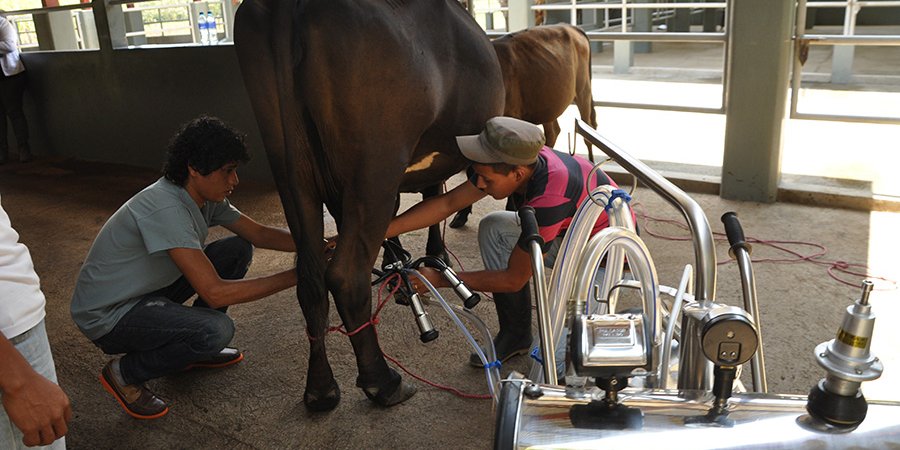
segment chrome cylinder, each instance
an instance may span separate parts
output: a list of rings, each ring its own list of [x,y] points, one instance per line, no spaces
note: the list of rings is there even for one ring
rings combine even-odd
[[[712,408],[714,399],[709,392],[691,391],[678,395],[675,391],[626,389],[617,393],[621,404],[642,410],[644,420],[641,429],[586,429],[573,427],[569,412],[573,405],[584,405],[603,396],[597,389],[586,390],[534,384],[527,380],[505,380],[503,393],[498,406],[494,448],[566,448],[640,449],[644,448],[687,449],[738,448],[742,449],[855,448],[900,448],[900,423],[896,419],[900,411],[900,402],[870,401],[869,417],[853,431],[839,430],[816,421],[806,413],[806,396],[751,393],[736,394],[728,399],[726,409],[729,426],[723,428],[722,423],[702,420]]]
[[[713,366],[711,361],[707,359],[702,350],[702,332],[706,317],[710,309],[710,302],[692,303],[684,306],[682,315],[680,347],[681,351],[678,381],[678,390],[708,390],[712,388],[713,372]]]
[[[860,299],[846,308],[842,323],[836,338],[818,345],[815,350],[817,363],[828,371],[824,387],[829,391],[838,395],[855,396],[862,382],[877,379],[883,373],[883,366],[880,360],[870,353],[871,340],[873,333],[875,316],[867,299],[874,285],[867,279],[863,284],[863,291]]]

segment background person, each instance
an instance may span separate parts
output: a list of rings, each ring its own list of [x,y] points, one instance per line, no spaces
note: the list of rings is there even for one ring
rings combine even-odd
[[[143,386],[145,381],[194,367],[224,367],[241,361],[244,357],[237,349],[226,347],[233,337],[234,323],[225,313],[227,306],[259,299],[296,285],[296,274],[293,268],[272,275],[243,280],[252,258],[253,246],[289,252],[295,251],[294,242],[288,230],[259,224],[238,211],[227,199],[239,182],[236,170],[239,164],[249,160],[243,137],[217,118],[203,116],[184,125],[170,143],[163,177],[131,198],[110,217],[97,236],[80,271],[71,305],[71,314],[79,329],[107,354],[125,354],[109,361],[101,371],[100,382],[132,417],[143,419],[159,418],[168,412],[168,404]],[[222,225],[237,235],[205,245],[209,227]],[[198,297],[191,308],[183,304],[196,293]]]
[[[18,157],[20,162],[27,162],[31,160],[32,156],[28,142],[29,138],[27,122],[23,110],[23,98],[26,82],[25,67],[21,60],[18,48],[18,35],[14,24],[8,20],[4,11],[0,10],[0,68],[2,72],[0,79],[0,130],[0,164],[6,163],[8,155],[7,116],[12,124],[18,147]]]
[[[9,217],[0,204],[0,330],[4,336],[0,340],[0,398],[4,407],[0,410],[0,449],[19,449],[28,446],[44,445],[51,449],[64,449],[68,423],[71,419],[71,411],[68,397],[57,384],[56,372],[44,324],[46,301],[29,252],[26,246],[18,242],[19,235],[12,227]]]
[[[423,201],[393,219],[385,236],[390,237],[438,223],[457,211],[488,195],[496,199],[511,199],[514,207],[532,206],[535,210],[539,232],[544,240],[545,264],[552,266],[561,241],[578,207],[594,187],[607,184],[617,186],[606,174],[598,170],[589,188],[585,182],[593,166],[588,160],[544,146],[544,135],[535,124],[508,117],[495,117],[488,121],[483,132],[478,135],[456,137],[462,154],[473,162],[468,171],[468,180],[447,193]],[[485,270],[459,272],[458,276],[471,290],[492,291],[500,329],[494,340],[498,361],[504,362],[515,355],[527,353],[532,345],[531,318],[531,298],[528,282],[532,276],[530,250],[518,246],[521,230],[516,211],[495,211],[485,216],[479,224],[478,239]],[[434,269],[423,268],[419,271],[436,287],[449,287],[443,276]],[[595,225],[593,234],[608,226],[608,216],[602,212]],[[472,366],[483,367],[483,362],[474,353],[469,360]],[[421,292],[417,280],[412,281]]]

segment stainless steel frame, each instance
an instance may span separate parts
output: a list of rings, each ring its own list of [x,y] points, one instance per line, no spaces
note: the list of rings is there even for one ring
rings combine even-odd
[[[712,232],[708,221],[699,204],[679,188],[637,159],[626,153],[581,120],[576,120],[576,132],[580,134],[592,144],[598,147],[621,166],[679,210],[687,221],[693,239],[696,273],[695,271],[694,298],[699,302],[715,300],[716,275],[716,256]]]

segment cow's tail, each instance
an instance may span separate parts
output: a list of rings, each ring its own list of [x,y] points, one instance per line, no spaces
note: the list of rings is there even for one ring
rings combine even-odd
[[[305,284],[301,291],[317,299],[309,299],[310,303],[327,300],[324,284],[325,263],[322,248],[324,230],[323,207],[325,196],[322,171],[317,169],[321,156],[317,146],[316,127],[309,115],[303,92],[298,91],[295,77],[304,63],[304,42],[300,42],[301,35],[298,23],[310,0],[278,1],[273,9],[274,19],[273,23],[277,38],[272,41],[279,99],[285,156],[292,196],[297,205],[298,230],[292,230],[298,245],[298,276],[301,284]],[[308,330],[315,333],[320,330]]]
[[[586,60],[583,68],[579,68],[586,73],[582,74],[584,81],[577,86],[576,99],[582,120],[588,122],[591,127],[597,129],[596,109],[594,105],[592,93],[592,56],[590,39],[581,27],[573,26],[584,40],[584,44],[586,49]],[[588,150],[589,159],[593,162],[593,148],[589,141],[585,138],[585,143]],[[578,61],[582,60],[579,56]]]
[[[590,90],[592,83],[592,59],[591,42],[585,31],[580,27],[575,27],[584,39],[587,47],[587,62],[585,70],[586,83],[588,87],[589,98],[591,107],[590,108],[590,117],[588,118],[582,117],[582,121],[588,119],[588,123],[593,127],[596,128],[597,124],[596,117],[596,108],[594,108],[593,103],[592,91]]]
[[[270,164],[285,211],[285,216],[295,240],[299,256],[298,275],[324,279],[324,259],[304,264],[306,258],[323,258],[321,239],[323,232],[321,191],[314,165],[316,160],[304,120],[303,100],[295,95],[294,69],[301,60],[292,22],[295,15],[301,11],[308,0],[291,1],[273,0],[245,0],[239,8],[235,18],[235,45],[246,87],[254,110]],[[310,236],[319,235],[317,249]]]

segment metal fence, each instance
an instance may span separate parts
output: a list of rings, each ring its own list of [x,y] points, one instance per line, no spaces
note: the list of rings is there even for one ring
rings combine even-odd
[[[853,64],[854,50],[856,46],[900,46],[900,35],[857,34],[857,16],[862,8],[900,7],[900,1],[884,0],[871,1],[849,0],[837,2],[830,2],[798,0],[796,21],[794,61],[791,82],[791,92],[790,113],[792,118],[807,119],[900,124],[900,117],[867,116],[814,113],[798,111],[804,63],[810,46],[831,46],[833,50],[832,83],[844,84],[853,81]],[[808,8],[844,8],[844,22],[841,34],[806,34],[806,21]],[[900,67],[896,75],[900,78]]]
[[[710,113],[724,113],[726,104],[728,60],[728,31],[726,26],[720,31],[703,31],[671,32],[664,23],[681,12],[691,16],[717,11],[727,12],[731,0],[719,2],[636,2],[628,0],[591,1],[569,0],[559,0],[530,6],[531,12],[569,12],[566,22],[582,27],[592,42],[613,42],[613,71],[620,74],[629,73],[633,42],[652,42],[716,43],[723,46],[722,102],[717,108],[639,103],[610,102],[596,101],[596,106],[637,108]],[[798,0],[796,22],[794,65],[791,77],[791,105],[790,114],[791,118],[889,123],[900,123],[900,117],[890,117],[826,114],[799,111],[803,59],[810,46],[829,46],[833,48],[833,62],[830,83],[845,84],[858,81],[852,67],[855,46],[900,46],[900,35],[880,35],[860,33],[856,18],[862,8],[900,7],[900,0],[866,0],[814,1]],[[805,34],[807,8],[842,8],[845,12],[842,32],[834,34]],[[508,17],[509,7],[499,0],[484,0],[470,9],[482,25],[496,23],[496,27],[486,26],[488,35],[495,38],[505,34],[507,23],[498,23],[497,17]],[[660,31],[652,32],[650,24],[656,25]],[[587,13],[594,13],[594,18],[586,20]],[[897,71],[896,82],[900,84],[900,71]],[[896,29],[900,29],[900,23],[896,23]]]

